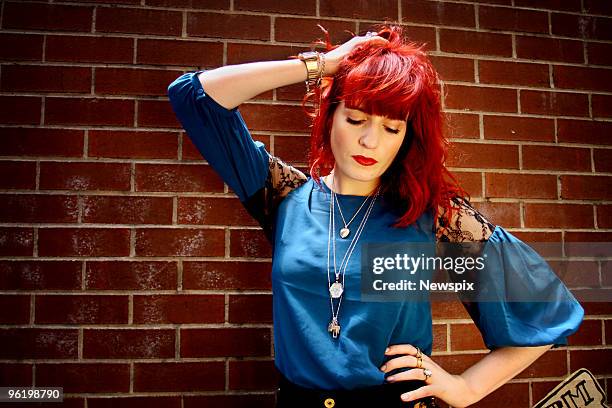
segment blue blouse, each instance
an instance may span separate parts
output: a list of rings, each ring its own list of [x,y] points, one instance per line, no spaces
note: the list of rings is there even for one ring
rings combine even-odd
[[[413,243],[435,241],[433,215],[427,211],[409,228],[395,228],[390,225],[398,218],[381,196],[377,201],[346,268],[344,294],[339,314],[340,336],[334,340],[327,331],[331,316],[327,274],[327,251],[330,190],[323,182],[320,186],[310,178],[294,183],[283,180],[283,186],[288,192],[282,197],[273,197],[270,173],[281,163],[267,152],[263,143],[253,140],[237,108],[227,110],[205,93],[197,76],[200,71],[182,74],[168,88],[170,101],[179,120],[202,155],[264,228],[273,246],[272,278],[275,366],[291,381],[305,387],[328,389],[350,389],[384,383],[385,374],[378,369],[385,361],[384,350],[388,345],[407,343],[418,346],[429,355],[432,349],[432,320],[430,303],[426,301],[369,302],[361,300],[361,244],[379,242]],[[543,259],[527,245],[500,226],[495,226],[486,244],[509,243],[514,245],[494,245],[488,255],[496,275],[492,290],[505,291],[498,282],[521,281],[532,291],[556,283],[554,300],[547,302],[473,302],[466,306],[490,349],[507,346],[565,345],[566,337],[577,331],[584,314],[583,309]],[[337,194],[338,199],[344,214],[353,214],[365,197]],[[336,252],[345,254],[350,241],[336,237]],[[355,220],[355,229],[361,218]]]

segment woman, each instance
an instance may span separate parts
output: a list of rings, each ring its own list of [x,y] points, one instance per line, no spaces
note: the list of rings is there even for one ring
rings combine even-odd
[[[515,243],[499,255],[497,261],[511,258],[520,262],[498,262],[495,273],[508,280],[557,282],[546,262],[506,230],[491,223],[468,203],[467,195],[444,166],[447,144],[442,134],[442,117],[438,77],[424,52],[413,43],[406,43],[398,26],[380,26],[378,33],[369,32],[334,48],[327,39],[327,53],[301,54],[299,59],[258,62],[184,74],[169,86],[170,100],[178,118],[200,152],[237,195],[252,216],[258,220],[274,248],[272,273],[275,361],[281,379],[277,402],[279,407],[314,406],[434,406],[434,396],[457,408],[475,403],[522,371],[552,346],[566,344],[566,337],[576,331],[583,317],[583,310],[563,285],[557,285],[555,301],[517,305],[510,302],[464,302],[492,352],[462,374],[445,372],[431,357],[432,327],[430,303],[413,301],[369,302],[360,299],[360,264],[362,243],[452,242]],[[304,81],[314,89],[306,96],[314,101],[309,177],[269,154],[262,143],[253,141],[236,107],[264,91]]]

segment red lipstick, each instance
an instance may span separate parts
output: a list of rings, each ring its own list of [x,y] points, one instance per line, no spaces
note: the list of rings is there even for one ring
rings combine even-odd
[[[377,163],[377,160],[368,157],[357,155],[353,155],[355,156],[352,156],[354,160],[360,164],[365,166],[369,166],[373,165]]]

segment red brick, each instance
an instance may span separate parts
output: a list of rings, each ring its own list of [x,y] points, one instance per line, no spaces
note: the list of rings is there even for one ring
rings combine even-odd
[[[83,197],[83,214],[82,223],[89,223],[122,224],[172,224],[173,201],[171,197],[138,197],[116,196],[100,196],[96,195]]]
[[[96,68],[95,93],[102,95],[124,95],[165,96],[167,93],[167,86],[180,74],[175,71],[159,70],[134,69],[120,68]]]
[[[534,60],[555,61],[579,63],[584,63],[583,43],[580,41],[575,41],[563,39],[557,39],[541,37],[523,36],[516,36],[516,53],[518,58],[522,58]]]
[[[230,390],[272,390],[276,389],[279,379],[278,372],[274,365],[274,361],[240,361],[233,360],[229,362],[229,383],[228,385]]]
[[[308,163],[308,157],[310,149],[310,138],[301,136],[276,136],[274,142],[274,153],[284,161],[292,163]]]
[[[18,329],[0,329],[0,358],[7,359],[54,359],[58,358],[69,359],[77,359],[78,337],[78,330],[50,329],[28,328],[20,328]],[[37,385],[39,385],[37,377]]]
[[[470,4],[461,4],[441,2],[438,1],[434,2],[419,0],[402,0],[402,17],[403,21],[417,23],[445,26],[475,27],[475,15],[474,6]]]
[[[175,7],[198,8],[228,10],[229,8],[229,0],[147,0],[147,5],[155,6],[170,7]]]
[[[612,8],[610,3],[606,1],[598,0],[584,0],[584,8],[587,13],[594,14],[612,15]]]
[[[54,386],[63,387],[65,393],[78,393],[129,392],[130,376],[130,369],[129,364],[85,363],[67,363],[63,362],[60,364],[37,364],[36,369],[36,386]]]
[[[80,130],[60,129],[30,128],[13,128],[2,128],[3,135],[0,139],[0,154],[8,156],[41,156],[80,157],[83,155],[83,145],[84,131]]]
[[[520,227],[520,208],[518,203],[507,203],[485,202],[473,202],[475,208],[480,212],[491,222],[497,225],[502,225],[507,228],[511,228]]]
[[[249,356],[270,356],[271,352],[271,336],[270,329],[266,328],[224,328],[214,329],[182,329],[180,337],[181,339],[181,358],[209,357],[223,357],[230,356],[234,357]]]
[[[92,27],[93,7],[78,7],[73,6],[35,3],[7,2],[4,6],[3,12],[2,27],[6,29],[39,30],[66,31],[90,32]]]
[[[44,256],[128,256],[130,245],[129,243],[130,233],[129,229],[75,228],[41,228],[39,231],[39,255]]]
[[[86,98],[81,99],[71,98],[48,97],[45,103],[45,124],[86,125],[96,125],[123,126],[132,127],[134,120],[134,102],[129,100]]]
[[[218,192],[223,192],[223,183],[221,179],[210,166],[200,165],[172,165],[150,164],[136,164],[136,170],[135,181],[136,191],[199,192],[197,193]]]
[[[262,231],[260,230],[244,230],[232,229],[230,232],[230,257],[237,257],[268,258],[272,256],[272,249],[270,244],[266,239]]]
[[[447,85],[448,94],[445,97],[445,108],[467,110],[497,112],[506,112],[513,113],[517,112],[517,93],[515,89],[484,87],[477,87],[458,85]]]
[[[556,387],[559,385],[559,381],[535,381],[531,383],[532,391],[532,399],[534,403],[540,402],[545,397]]]
[[[486,348],[481,335],[477,327],[473,324],[452,324],[450,327],[451,350],[481,350]]]
[[[599,228],[612,228],[612,205],[596,205],[597,217],[597,223]]]
[[[557,181],[556,176],[540,174],[535,175],[525,174],[520,174],[486,173],[486,197],[530,198],[557,199]]]
[[[518,146],[497,144],[471,143],[454,143],[449,151],[449,157],[447,161],[447,165],[453,167],[471,167],[492,169],[497,168],[518,169]]]
[[[432,348],[434,352],[439,351],[447,351],[447,324],[433,324],[432,329],[433,327],[433,344]]]
[[[199,395],[197,396],[183,395],[183,408],[215,407],[236,408],[265,408],[275,406],[275,394],[228,394],[226,395]]]
[[[458,180],[463,188],[465,188],[472,198],[477,197],[482,197],[482,178],[480,172],[453,172],[453,174]]]
[[[77,201],[77,196],[71,196],[32,195],[28,194],[10,195],[0,195],[0,221],[10,223],[31,223],[54,222],[76,222],[78,214]]]
[[[553,77],[556,88],[563,88],[584,90],[605,91],[612,91],[612,70],[601,68],[566,66],[553,66]]]
[[[41,97],[17,96],[0,96],[0,123],[5,124],[31,124],[36,125],[40,124],[41,118]]]
[[[551,119],[499,116],[484,115],[484,133],[485,139],[506,140],[546,141],[550,142],[554,142],[555,138],[555,132],[554,121]]]
[[[128,4],[137,5],[141,4],[141,0],[80,0],[80,2],[87,3],[95,3],[114,4]]]
[[[0,289],[9,290],[75,290],[81,288],[81,276],[82,262],[72,261],[0,261]]]
[[[439,319],[463,319],[470,318],[469,315],[464,307],[461,302],[457,301],[446,301],[442,302],[432,302],[432,316],[434,320]]]
[[[182,16],[180,12],[148,9],[114,8],[101,7],[97,9],[95,31],[100,32],[126,33],[181,36],[182,27]]]
[[[83,332],[83,358],[106,359],[141,358],[173,358],[175,355],[175,331],[171,329],[167,330],[123,329],[108,329],[104,330],[86,329]]]
[[[28,387],[33,385],[32,369],[33,365],[32,364],[10,363],[0,363],[0,386],[11,386]]]
[[[441,28],[439,33],[440,37],[440,51],[463,54],[490,55],[508,57],[512,57],[512,39],[510,35],[504,34],[477,32],[471,31],[453,30]]]
[[[604,303],[605,302],[582,302],[581,304],[585,311],[585,315],[608,315],[612,313],[612,303],[608,302]]]
[[[587,346],[602,345],[602,320],[584,320],[580,326],[579,330],[573,335],[568,337],[568,344],[576,346],[577,345]]]
[[[555,170],[580,171],[591,171],[591,165],[590,150],[585,148],[576,148],[556,146],[522,145],[522,154],[523,168],[528,169]]]
[[[514,5],[520,7],[541,8],[553,10],[563,10],[580,12],[582,8],[581,7],[581,0],[514,0]]]
[[[176,262],[153,262],[105,261],[87,261],[86,266],[86,288],[97,290],[173,290],[177,288],[177,267]]]
[[[138,103],[138,108],[137,125],[141,127],[150,127],[157,128],[155,127],[170,128],[181,128],[180,124],[177,119],[169,102],[165,100],[161,101],[151,100],[140,100]]]
[[[612,117],[612,96],[606,95],[591,95],[591,102],[593,110],[593,117]]]
[[[292,55],[296,56],[300,52],[304,50],[299,47],[295,46],[264,45],[260,44],[228,43],[227,50],[227,64],[236,64],[259,61],[270,60],[283,60]]]
[[[243,10],[264,12],[271,13],[294,14],[298,14],[315,15],[315,0],[308,0],[301,2],[280,2],[272,0],[235,0],[234,5],[234,10]]]
[[[346,31],[356,32],[356,26],[354,22],[349,21],[327,20],[323,19],[303,18],[277,17],[274,25],[275,41],[280,41],[310,43],[317,38],[324,39],[324,33],[316,24],[322,25],[330,34],[330,41],[334,44],[338,44],[343,43],[351,39],[352,35]]]
[[[446,113],[446,122],[444,130],[446,137],[453,138],[476,139],[480,138],[479,121],[478,115],[473,114],[451,113]]]
[[[612,371],[612,367],[609,363],[612,359],[612,349],[597,349],[593,350],[570,350],[570,371],[572,372],[581,368],[585,368],[595,375],[609,375]]]
[[[549,92],[521,90],[520,95],[521,109],[523,113],[537,114],[557,116],[588,116],[588,98],[586,94],[567,93],[559,92]]]
[[[229,300],[229,315],[228,322],[237,324],[244,323],[272,323],[272,299],[271,295],[264,295],[254,294],[252,295],[230,295]]]
[[[495,4],[510,5],[512,0],[473,0],[471,1],[475,3],[488,4]]]
[[[44,162],[40,164],[40,189],[61,190],[93,190],[114,191],[121,190],[125,191],[130,189],[130,165],[121,163],[70,162]]]
[[[565,199],[575,199],[610,200],[612,197],[612,177],[602,176],[583,176],[563,175],[560,177],[561,181],[561,197]]]
[[[588,60],[589,64],[599,65],[603,65],[612,66],[612,44],[608,43],[598,43],[588,42],[587,45],[587,50]]]
[[[443,368],[450,373],[457,374],[461,373],[476,363],[484,357],[484,354],[450,354],[448,355],[440,355],[432,356],[432,359]]]
[[[591,205],[571,204],[533,203],[524,203],[525,219],[525,227],[530,228],[593,228],[593,208]]]
[[[89,135],[88,157],[95,157],[123,158],[162,159],[177,159],[178,145],[178,133],[174,132],[152,132],[124,131],[90,130]]]
[[[486,83],[497,84],[520,85],[543,87],[550,87],[548,65],[542,64],[524,63],[478,60],[480,83]]]
[[[224,310],[225,308],[223,295],[182,295],[164,295],[142,296],[134,296],[133,317],[135,323],[148,324],[154,323],[163,324],[174,323],[172,324],[195,323],[224,323]]]
[[[285,105],[271,105],[249,104],[245,104],[241,106],[240,111],[244,118],[247,125],[250,130],[262,130],[298,132],[306,132],[308,124],[306,116],[301,107]]]
[[[254,262],[250,261],[244,262],[206,261],[208,262],[183,262],[183,288],[187,290],[191,289],[204,290],[271,290],[271,263],[267,262]]]
[[[320,16],[346,17],[351,18],[359,18],[371,20],[391,20],[395,21],[399,18],[398,11],[398,3],[392,0],[382,0],[375,2],[361,2],[357,3],[349,0],[320,0]]]
[[[187,14],[187,35],[192,37],[221,38],[225,39],[230,38],[234,38],[248,40],[259,40],[268,41],[270,38],[270,30],[271,22],[269,16],[253,15],[229,14],[202,12],[194,13],[192,12]],[[240,27],[240,30],[236,30],[235,27]]]
[[[606,344],[612,344],[612,321],[610,320],[605,320],[605,332]]]
[[[134,363],[134,392],[155,392],[168,391],[181,392],[223,390],[225,383],[225,363],[221,361],[215,361],[211,362],[151,363]]]
[[[174,40],[138,39],[137,60],[139,64],[193,66],[197,63],[198,69],[218,67],[223,64],[223,45],[221,42],[215,43],[194,41]]]
[[[35,312],[35,322],[38,324],[102,324],[127,323],[128,317],[128,296],[94,295],[39,295],[36,297]]]
[[[2,72],[2,84],[0,88],[2,91],[13,92],[34,92],[38,93],[45,92],[76,93],[89,93],[91,86],[91,69],[83,67],[38,66],[18,65],[8,65],[3,67]]]
[[[134,40],[130,38],[109,37],[71,36],[55,36],[51,35],[47,37],[45,47],[45,57],[46,61],[62,61],[83,63],[88,62],[93,63],[98,62],[107,64],[112,63],[132,63],[133,59]]]
[[[38,61],[42,61],[43,39],[43,35],[34,35],[15,33],[0,33],[0,60],[5,61],[9,61],[13,60],[20,61],[28,61],[26,60]]]
[[[238,199],[234,198],[210,197],[201,198],[193,197],[179,197],[177,213],[178,217],[177,223],[191,225],[195,224],[200,225],[229,225],[233,226],[248,225],[258,225],[256,221],[251,217]]]
[[[549,261],[549,264],[565,285],[570,288],[589,287],[600,287],[599,270],[598,264],[594,261],[585,261],[569,260],[567,261]]]
[[[205,229],[193,228],[185,229],[167,228],[163,229],[159,228],[145,229],[137,230],[135,247],[137,256],[224,256],[225,251],[224,246],[224,231],[221,229]]]
[[[0,256],[33,256],[33,232],[32,228],[14,228],[0,227]]]
[[[612,141],[609,136],[609,135],[612,130],[612,126],[609,122],[601,121],[584,121],[576,120],[558,119],[558,141],[560,142],[592,144],[597,144],[612,145]]]
[[[608,40],[612,39],[612,23],[609,18],[605,18],[592,16],[560,13],[551,13],[551,30],[552,34],[577,38],[590,39]]]
[[[0,297],[0,324],[28,324],[30,320],[30,296],[8,295],[4,295]]]
[[[477,403],[479,408],[498,408],[500,405],[500,401],[503,401],[503,406],[511,408],[528,407],[529,405],[529,383],[507,383]]]
[[[137,396],[135,397],[125,396],[119,397],[96,398],[88,397],[87,400],[88,408],[181,408],[181,396],[155,396],[151,397]]]
[[[467,58],[459,58],[440,56],[431,56],[430,59],[442,79],[447,81],[450,80],[454,81],[473,82],[475,81],[474,68],[474,60]],[[450,5],[454,3],[446,3]]]
[[[548,34],[549,30],[548,23],[548,13],[540,11],[516,9],[510,8],[481,6],[478,8],[479,18],[479,27],[492,30],[515,31]]]

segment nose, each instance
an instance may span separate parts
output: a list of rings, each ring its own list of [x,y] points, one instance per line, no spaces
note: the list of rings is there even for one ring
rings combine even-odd
[[[363,146],[369,149],[374,149],[378,146],[380,134],[379,136],[378,131],[375,126],[365,126],[363,132],[359,139],[359,143]]]

